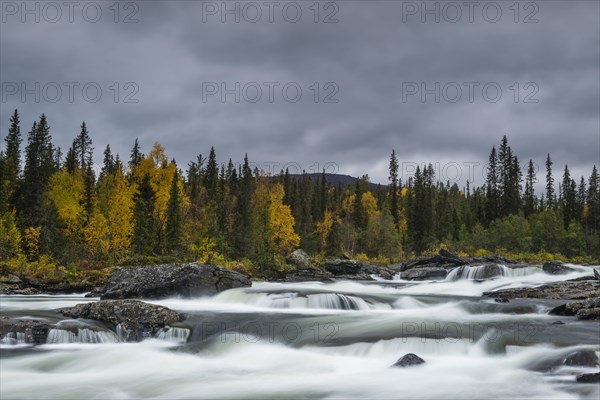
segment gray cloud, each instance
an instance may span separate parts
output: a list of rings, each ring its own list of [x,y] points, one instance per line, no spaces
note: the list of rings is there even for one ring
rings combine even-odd
[[[372,1],[338,1],[337,23],[321,23],[331,6],[321,1],[320,23],[313,22],[313,2],[297,2],[304,14],[298,23],[287,23],[276,10],[274,23],[266,21],[267,7],[259,0],[264,18],[259,23],[220,21],[220,15],[203,15],[203,2],[138,1],[137,24],[114,23],[110,2],[97,2],[103,10],[102,20],[91,24],[79,17],[73,22],[20,22],[19,16],[4,15],[0,28],[0,81],[32,84],[62,82],[98,83],[104,94],[97,103],[86,102],[79,89],[72,104],[64,98],[55,103],[11,96],[1,103],[0,130],[4,136],[12,109],[19,108],[25,133],[40,113],[47,113],[56,142],[66,148],[85,119],[93,136],[98,161],[107,142],[126,159],[135,138],[139,137],[146,149],[159,140],[182,166],[214,145],[220,161],[241,160],[246,151],[255,163],[292,163],[310,171],[335,162],[340,173],[369,174],[373,181],[386,183],[388,155],[394,147],[409,170],[414,162],[479,163],[482,170],[490,149],[505,133],[523,163],[531,158],[542,167],[546,153],[552,153],[557,175],[567,162],[574,176],[588,175],[593,164],[600,164],[600,74],[599,3],[586,1],[554,1],[520,2],[519,23],[514,22],[513,2],[495,2],[504,12],[498,23],[488,23],[478,11],[490,2],[481,2],[470,24],[465,14],[458,23],[421,21],[419,15],[410,15],[404,24],[402,11],[408,2]],[[256,81],[263,89],[262,101],[236,103],[232,94],[222,103],[219,94],[202,99],[205,82],[226,83],[228,88]],[[438,103],[430,93],[422,103],[420,94],[403,98],[403,90],[410,81],[430,89],[454,82],[463,88],[462,97],[455,103],[446,100],[455,96],[450,84]],[[290,81],[302,87],[302,98],[296,103],[287,102],[280,89]],[[501,87],[503,96],[496,102],[487,101],[481,90],[487,82]],[[323,103],[328,82],[334,82],[339,90],[333,97],[338,103]],[[523,23],[531,2],[538,6],[537,23]],[[273,103],[269,101],[265,82],[278,82]],[[465,82],[478,82],[470,103]],[[138,90],[137,94],[124,86],[133,81]],[[320,102],[313,101],[317,82]],[[127,94],[139,103],[124,103]],[[538,103],[523,103],[527,94]],[[475,176],[475,184],[482,184],[481,174]],[[115,103],[115,81],[120,89]],[[518,102],[513,98],[518,84]]]

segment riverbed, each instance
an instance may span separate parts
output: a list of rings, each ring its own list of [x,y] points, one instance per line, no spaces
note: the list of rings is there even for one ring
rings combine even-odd
[[[393,280],[285,283],[255,282],[251,288],[231,289],[211,297],[187,299],[172,298],[149,302],[165,306],[188,315],[185,321],[139,343],[124,343],[118,331],[100,324],[97,330],[75,334],[57,329],[48,336],[48,343],[36,346],[23,344],[18,337],[3,338],[0,347],[0,398],[73,399],[271,398],[466,399],[600,399],[600,385],[576,383],[577,374],[598,372],[598,367],[563,366],[564,358],[576,351],[600,352],[600,322],[548,315],[548,310],[567,301],[556,300],[514,299],[507,303],[496,302],[493,297],[482,297],[484,292],[515,287],[531,286],[590,275],[591,267],[572,266],[577,271],[561,276],[548,275],[535,267],[512,272],[503,277],[482,281],[455,277],[442,281],[411,282],[397,278]],[[0,296],[0,309],[3,316],[40,319],[53,324],[65,319],[55,310],[97,300],[79,295]],[[426,360],[424,364],[408,368],[391,367],[401,356],[411,352]]]

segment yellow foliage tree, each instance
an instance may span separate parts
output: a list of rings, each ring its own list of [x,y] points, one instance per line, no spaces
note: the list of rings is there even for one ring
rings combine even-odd
[[[49,196],[57,211],[59,219],[66,225],[67,235],[72,236],[80,231],[85,221],[85,211],[83,205],[84,181],[81,173],[78,169],[72,174],[63,169],[51,176],[49,188]]]
[[[295,233],[294,229],[295,221],[289,206],[283,204],[284,190],[282,184],[274,184],[270,187],[269,194],[269,224],[271,232],[273,236],[274,242],[280,252],[285,253],[291,252],[295,248],[299,246],[300,242],[300,237]]]
[[[124,257],[126,252],[130,248],[134,229],[133,220],[133,202],[134,188],[128,182],[122,171],[118,170],[113,174],[103,177],[98,184],[98,206],[99,210],[105,218],[110,251],[119,258]],[[98,226],[103,226],[98,220]]]
[[[334,223],[336,219],[335,215],[329,210],[325,210],[323,221],[316,222],[315,230],[319,237],[321,247],[324,248],[326,247],[328,238]]]
[[[362,194],[361,201],[363,207],[368,217],[368,221],[374,220],[379,217],[380,213],[378,210],[378,205],[376,199],[370,191],[369,191]]]

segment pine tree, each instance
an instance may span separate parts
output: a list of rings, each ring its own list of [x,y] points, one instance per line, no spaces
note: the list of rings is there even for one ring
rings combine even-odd
[[[167,207],[165,243],[167,252],[175,252],[179,250],[182,244],[183,228],[183,220],[181,212],[181,198],[178,185],[179,177],[176,169],[175,171],[171,185],[169,199]]]
[[[18,188],[21,170],[21,147],[22,140],[20,130],[20,122],[18,112],[16,109],[10,119],[10,125],[8,134],[5,138],[5,142],[6,148],[3,159],[3,179],[6,183],[6,200],[8,204],[14,206],[16,201],[16,193]]]
[[[546,161],[546,205],[548,209],[554,208],[555,201],[554,188],[554,180],[552,176],[552,163],[549,152]]]
[[[107,176],[113,174],[116,170],[116,165],[115,160],[112,154],[109,144],[108,143],[105,149],[104,154],[103,166],[101,171],[100,176],[101,177]]]
[[[151,179],[150,175],[145,174],[140,183],[137,191],[134,196],[134,234],[133,239],[134,251],[138,254],[148,255],[154,252],[156,240],[156,228],[154,220],[155,194],[150,181]]]
[[[130,170],[132,170],[139,165],[144,157],[145,156],[141,153],[139,143],[137,138],[136,138],[134,143],[134,147],[132,149],[130,158],[129,165]]]
[[[89,135],[85,121],[81,125],[81,130],[79,134],[75,139],[73,143],[73,149],[75,153],[77,160],[78,165],[82,170],[86,170],[87,166],[86,163],[92,159],[93,148],[92,145],[92,140]]]
[[[490,223],[499,216],[498,210],[499,206],[498,172],[497,159],[495,145],[491,151],[487,168],[486,187],[486,221],[488,225]]]
[[[526,217],[534,213],[535,209],[535,202],[534,185],[536,182],[536,174],[534,164],[530,158],[528,165],[526,181],[525,185],[524,202],[524,213]]]
[[[596,165],[594,165],[590,176],[588,181],[587,196],[586,200],[588,209],[588,217],[586,221],[586,226],[597,232],[600,227],[600,176],[597,169]]]
[[[214,147],[211,147],[205,173],[205,178],[204,183],[210,200],[216,201],[218,189],[218,176],[219,172]]]
[[[575,181],[571,179],[569,170],[567,164],[565,166],[561,188],[562,207],[564,223],[565,229],[567,229],[574,218],[576,218],[576,185]]]
[[[40,225],[44,219],[42,208],[50,177],[57,169],[54,156],[54,148],[46,116],[42,114],[38,123],[34,123],[32,129],[28,135],[28,142],[25,153],[25,163],[22,183],[19,188],[19,198],[17,210],[19,225],[24,229],[28,227],[35,227]]]
[[[390,183],[389,187],[390,197],[390,210],[394,220],[395,225],[399,227],[399,212],[398,189],[398,162],[395,151],[394,149],[390,157],[389,170],[389,178]]]

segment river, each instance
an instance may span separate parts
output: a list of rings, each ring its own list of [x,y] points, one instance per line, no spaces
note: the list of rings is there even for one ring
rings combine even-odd
[[[493,298],[482,297],[483,292],[503,288],[530,286],[589,275],[591,268],[575,266],[577,271],[565,276],[546,275],[538,268],[511,270],[500,278],[483,281],[474,280],[477,271],[464,271],[441,281],[410,282],[401,280],[358,282],[354,281],[290,283],[255,282],[251,288],[229,290],[212,297],[192,299],[171,298],[153,302],[187,314],[187,321],[138,343],[123,343],[118,332],[99,325],[100,331],[79,330],[79,334],[61,330],[51,331],[47,344],[35,346],[20,344],[19,337],[3,338],[0,347],[0,398],[75,399],[269,398],[468,399],[600,399],[600,385],[575,383],[576,374],[596,372],[597,368],[564,366],[562,362],[567,355],[577,350],[590,350],[600,354],[600,322],[547,315],[548,310],[565,301],[545,300],[512,300],[508,303],[496,303]],[[55,323],[64,319],[55,309],[98,300],[80,295],[59,296],[0,296],[0,308],[3,316],[43,319]],[[407,368],[390,367],[405,353],[415,353],[426,361],[423,365]]]

